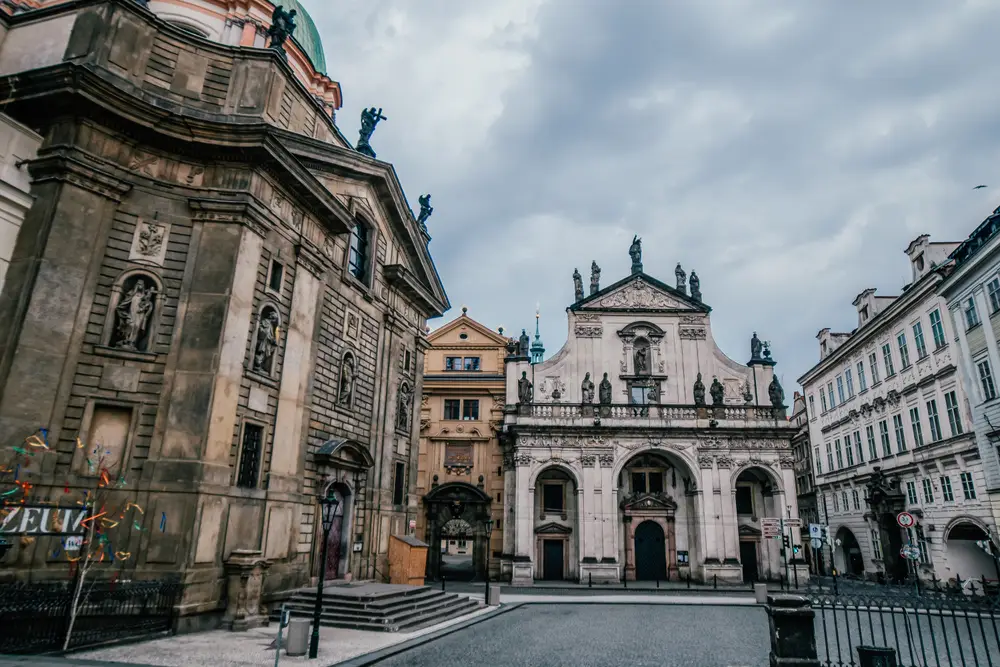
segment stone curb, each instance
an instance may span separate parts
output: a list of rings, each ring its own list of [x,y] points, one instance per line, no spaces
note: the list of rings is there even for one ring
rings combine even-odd
[[[39,667],[153,667],[153,666],[137,663],[112,662],[87,659],[75,659],[69,656],[30,656],[4,655],[0,654],[0,667],[5,667],[17,665],[33,665]]]

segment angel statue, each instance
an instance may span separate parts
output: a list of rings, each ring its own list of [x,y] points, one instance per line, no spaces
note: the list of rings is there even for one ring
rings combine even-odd
[[[379,121],[388,119],[382,113],[382,108],[373,108],[363,109],[361,116],[361,127],[359,131],[359,140],[356,146],[356,150],[375,159],[376,155],[370,144],[370,139]]]
[[[271,48],[284,54],[284,44],[288,37],[292,36],[296,27],[295,20],[297,10],[285,11],[282,5],[277,5],[272,15],[272,22],[267,34],[270,39],[270,48]]]
[[[641,273],[643,269],[641,257],[642,253],[641,244],[641,239],[636,235],[634,235],[633,241],[628,251],[632,261],[632,274]]]
[[[431,194],[426,194],[418,197],[418,201],[420,206],[420,211],[417,220],[419,226],[424,230],[426,230],[426,222],[433,212],[433,208],[430,204]]]

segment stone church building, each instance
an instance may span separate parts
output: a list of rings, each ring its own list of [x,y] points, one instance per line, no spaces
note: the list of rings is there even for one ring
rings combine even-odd
[[[36,155],[21,163],[33,198],[9,257],[0,303],[0,441],[7,448],[42,430],[48,446],[18,468],[37,502],[72,503],[99,473],[86,460],[95,448],[110,476],[128,481],[118,493],[145,509],[136,525],[114,531],[115,549],[131,557],[115,566],[135,579],[180,572],[186,585],[182,614],[219,611],[226,568],[235,552],[265,564],[264,598],[310,582],[319,573],[318,495],[331,493],[340,500],[327,561],[328,577],[384,578],[389,535],[406,533],[419,510],[415,489],[418,435],[414,398],[421,396],[426,321],[450,307],[428,249],[427,210],[416,220],[391,164],[375,158],[368,140],[381,115],[367,110],[368,130],[356,150],[333,123],[341,87],[326,74],[322,47],[312,19],[293,1],[298,25],[291,37],[272,28],[272,4],[203,0],[196,4],[177,0],[28,1],[12,15],[0,10],[0,81],[5,113],[42,139]],[[67,559],[51,555],[58,537],[17,542],[3,560],[5,571],[52,578],[66,577]]]
[[[635,239],[630,249],[632,274],[602,289],[599,266],[593,263],[589,294],[585,294],[581,274],[574,271],[575,300],[568,308],[568,338],[563,348],[547,361],[531,364],[528,336],[508,344],[505,421],[503,431],[505,482],[503,574],[518,586],[538,580],[604,581],[681,579],[735,581],[777,579],[784,575],[780,540],[765,538],[762,518],[798,517],[790,441],[794,430],[787,420],[769,349],[753,334],[750,361],[745,365],[728,358],[714,343],[709,307],[702,299],[700,279],[677,266],[675,285],[668,285],[642,271],[641,240]],[[808,570],[789,554],[801,578]],[[798,530],[792,532],[792,544],[801,543]]]

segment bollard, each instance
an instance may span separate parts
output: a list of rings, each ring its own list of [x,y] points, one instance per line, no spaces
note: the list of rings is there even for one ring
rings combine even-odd
[[[489,583],[487,591],[486,602],[487,606],[496,607],[500,605],[500,583]]]
[[[858,646],[857,649],[859,661],[859,667],[898,667],[897,657],[895,649],[882,647],[864,646]]]
[[[592,580],[592,572],[589,572],[588,575],[588,588],[592,588],[593,583]]]
[[[656,589],[659,589],[659,580],[657,577],[656,582]]]
[[[767,587],[766,583],[754,583],[753,586],[755,597],[756,602],[760,604],[766,604],[768,594]]]
[[[445,577],[442,573],[441,580],[441,588],[442,592],[446,591],[446,588]]]
[[[623,576],[623,586],[626,590],[627,588],[627,575],[625,576]]]
[[[717,589],[717,574],[713,574],[713,588],[716,589]]]
[[[692,573],[688,572],[687,581],[687,588],[690,589],[691,587],[691,574]]]
[[[306,654],[308,644],[310,625],[310,620],[305,618],[294,618],[289,621],[286,649],[286,655],[290,657],[302,656]]]
[[[771,667],[820,667],[816,645],[815,614],[807,597],[790,594],[780,594],[767,596],[767,612],[769,624],[771,645],[770,660]]]

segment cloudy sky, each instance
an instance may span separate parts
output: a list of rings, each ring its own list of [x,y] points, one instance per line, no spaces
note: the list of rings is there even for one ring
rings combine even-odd
[[[876,3],[809,0],[304,0],[323,36],[330,76],[341,82],[345,100],[337,124],[355,141],[362,106],[382,106],[389,120],[378,127],[371,143],[381,158],[394,163],[413,208],[420,193],[432,192],[431,249],[454,308],[435,327],[469,307],[469,315],[492,327],[531,327],[536,303],[541,305],[543,338],[551,355],[564,343],[575,266],[588,278],[591,259],[601,264],[605,286],[627,274],[632,234],[643,238],[645,271],[670,283],[676,262],[698,273],[720,348],[745,363],[752,330],[771,343],[786,390],[819,358],[815,334],[824,325],[847,331],[857,324],[851,301],[866,286],[895,295],[911,275],[903,249],[921,232],[937,240],[961,240],[1000,203],[1000,60],[994,45],[1000,18],[997,0],[882,0]]]

